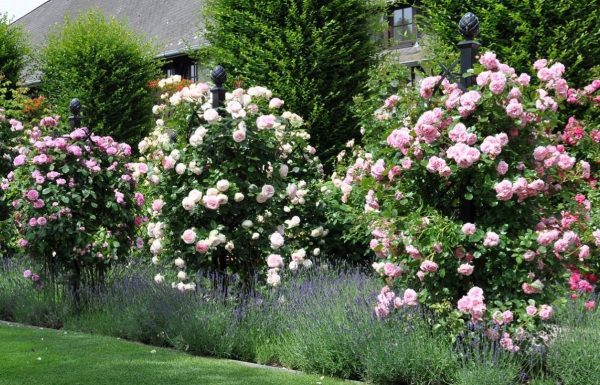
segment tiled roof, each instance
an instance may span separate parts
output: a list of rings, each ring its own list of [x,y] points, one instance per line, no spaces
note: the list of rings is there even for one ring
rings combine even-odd
[[[23,26],[28,31],[33,45],[40,46],[44,44],[48,32],[58,25],[62,24],[66,15],[76,16],[80,12],[84,12],[91,9],[99,9],[104,13],[125,22],[135,31],[142,34],[155,41],[159,52],[159,56],[171,56],[185,51],[190,47],[197,47],[207,43],[198,33],[203,30],[200,21],[200,13],[202,5],[202,0],[50,0],[14,22]]]

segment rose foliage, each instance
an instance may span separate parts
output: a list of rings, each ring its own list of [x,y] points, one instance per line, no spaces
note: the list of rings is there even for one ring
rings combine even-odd
[[[535,75],[518,74],[509,66],[498,61],[493,53],[485,53],[474,71],[477,85],[466,91],[438,76],[423,79],[419,90],[409,89],[387,98],[384,105],[375,112],[376,127],[384,130],[377,141],[353,148],[353,155],[331,180],[338,189],[333,195],[355,209],[356,220],[372,229],[370,247],[379,259],[372,265],[386,283],[377,299],[376,314],[383,319],[398,308],[420,304],[435,314],[436,324],[460,331],[463,324],[480,325],[489,322],[505,328],[495,334],[505,349],[515,351],[520,348],[513,338],[551,318],[553,311],[552,302],[569,290],[578,296],[592,291],[599,265],[600,229],[591,204],[597,197],[590,158],[598,154],[599,133],[597,124],[572,117],[566,122],[559,122],[559,112],[585,104],[598,111],[600,81],[595,81],[583,89],[571,89],[563,76],[565,69],[562,64],[538,60],[534,65]]]
[[[327,232],[318,222],[316,179],[322,172],[322,167],[313,147],[308,144],[309,135],[303,128],[303,118],[284,109],[284,100],[272,97],[271,91],[262,87],[254,87],[247,90],[237,89],[226,95],[225,107],[212,108],[209,86],[202,83],[192,84],[174,92],[171,85],[180,81],[178,76],[159,81],[164,103],[153,107],[157,118],[155,130],[138,145],[143,160],[136,165],[136,177],[144,180],[154,199],[149,200],[147,232],[148,242],[155,263],[178,268],[177,281],[172,283],[182,291],[194,289],[193,279],[185,272],[201,268],[239,275],[248,283],[254,275],[267,269],[267,283],[274,286],[279,285],[284,265],[292,272],[312,266],[311,256],[320,254],[319,244]],[[155,279],[161,283],[165,278],[159,274]]]

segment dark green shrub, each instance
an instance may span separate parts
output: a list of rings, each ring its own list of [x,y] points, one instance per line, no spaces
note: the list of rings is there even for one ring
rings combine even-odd
[[[91,127],[96,134],[113,136],[116,140],[127,142],[135,146],[139,140],[147,134],[151,123],[152,98],[148,82],[158,76],[158,63],[154,58],[155,54],[150,43],[145,42],[144,38],[135,34],[116,20],[107,18],[97,11],[91,11],[72,19],[66,19],[64,26],[49,35],[47,45],[42,53],[41,66],[43,73],[43,92],[59,111],[65,113],[71,99],[77,97],[83,104],[84,125]]]
[[[10,82],[12,86],[15,86],[20,76],[22,70],[25,64],[26,57],[29,52],[29,48],[27,44],[25,36],[20,26],[12,24],[9,24],[9,20],[7,14],[0,14],[0,73]]]
[[[358,135],[358,125],[350,110],[352,97],[360,92],[367,78],[370,66],[375,60],[375,41],[372,36],[379,21],[380,7],[378,1],[350,0],[317,1],[295,0],[261,0],[249,2],[241,2],[234,0],[209,0],[205,7],[207,38],[211,44],[207,52],[209,58],[225,66],[231,75],[230,79],[267,86],[277,94],[285,96],[286,108],[300,114],[311,126],[310,133],[323,158],[333,158],[345,141]]]
[[[468,0],[461,1],[446,0],[422,0],[420,6],[424,15],[424,34],[432,38],[433,52],[449,52],[461,37],[457,31],[457,23],[465,12],[473,12],[480,18],[480,34],[477,38],[487,50],[496,52],[500,60],[511,64],[517,71],[530,73],[532,69],[528,65],[537,58],[544,58],[561,61],[567,68],[565,78],[570,80],[576,86],[584,86],[599,69],[600,45],[598,41],[598,26],[600,22],[600,8],[596,0],[586,0],[574,2],[570,0]]]

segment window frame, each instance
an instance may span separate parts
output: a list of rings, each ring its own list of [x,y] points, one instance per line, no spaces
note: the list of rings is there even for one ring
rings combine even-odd
[[[391,49],[404,48],[414,46],[419,37],[419,32],[417,28],[416,19],[417,9],[415,6],[407,4],[398,4],[388,8],[387,27],[385,38],[387,47]],[[405,28],[411,25],[414,32],[410,39],[397,39],[394,34],[395,30],[403,27]],[[397,11],[402,11],[402,21],[407,20],[403,17],[407,9],[411,9],[411,15],[410,22],[397,25],[394,25],[394,18]]]

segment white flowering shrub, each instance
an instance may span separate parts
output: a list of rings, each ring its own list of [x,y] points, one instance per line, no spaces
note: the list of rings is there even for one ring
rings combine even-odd
[[[239,274],[249,282],[255,273],[266,273],[267,283],[274,286],[280,284],[282,271],[310,268],[312,256],[320,253],[319,244],[327,232],[318,222],[316,180],[323,170],[314,147],[308,145],[309,136],[303,127],[304,123],[301,117],[284,109],[284,102],[262,87],[254,87],[247,90],[237,89],[227,94],[224,108],[213,109],[208,85],[200,83],[184,87],[175,92],[166,92],[160,97],[165,103],[152,108],[158,119],[152,134],[138,144],[143,157],[136,167],[135,177],[146,181],[153,196],[148,202],[147,244],[153,256],[153,263],[178,268],[177,281],[172,284],[182,290],[191,290],[195,286],[189,276],[193,270],[200,268]],[[173,84],[179,82],[179,78],[174,77],[158,82],[162,89],[177,89]],[[154,279],[160,283],[166,278],[158,274]]]

